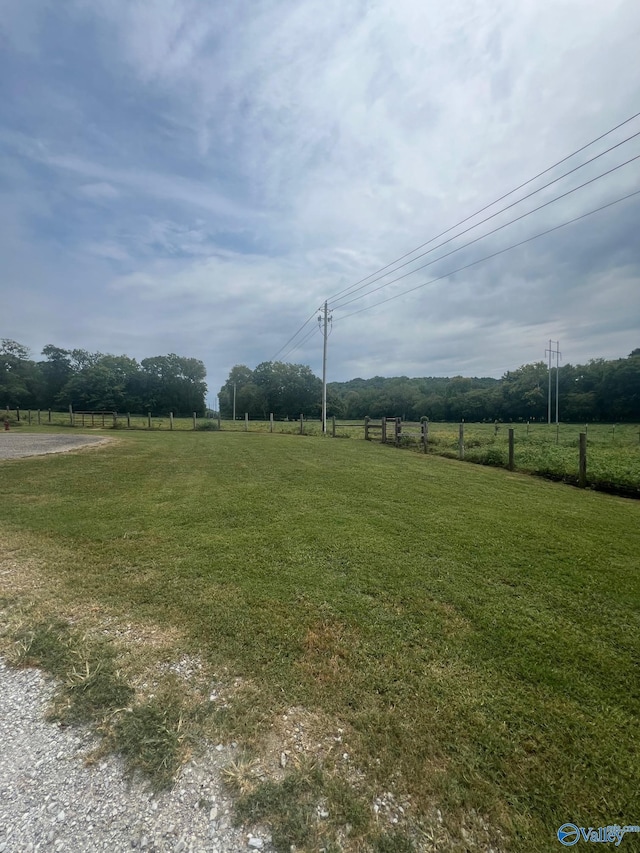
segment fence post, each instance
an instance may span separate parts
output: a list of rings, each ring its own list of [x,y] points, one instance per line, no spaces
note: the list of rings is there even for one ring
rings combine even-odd
[[[508,432],[509,452],[509,458],[508,467],[510,471],[514,471],[514,429],[510,427]]]
[[[17,421],[20,422],[20,411],[19,407],[16,407],[16,413]]]
[[[245,431],[248,431],[249,419],[248,413],[245,412]]]
[[[173,412],[171,412],[169,413],[170,421],[170,430],[173,430]]]
[[[615,443],[615,434],[616,426],[614,423],[613,428],[612,443]]]
[[[39,408],[37,411],[37,421],[38,425],[41,425],[41,411]]]
[[[28,413],[28,424],[31,425],[31,411],[29,408]]]
[[[196,429],[196,412],[193,412],[193,426],[194,432]]]
[[[272,411],[270,414],[270,433],[273,433],[274,417]]]
[[[528,437],[529,433],[529,429],[530,423],[531,422],[527,421],[527,427],[526,434]]]
[[[69,404],[69,407],[70,423],[72,427],[74,424],[74,418],[72,404]]]
[[[218,411],[217,421],[218,423],[218,429],[220,432],[221,428],[221,413],[219,409]]]
[[[587,478],[586,474],[587,470],[587,437],[586,433],[580,433],[579,448],[579,484],[582,488],[586,487],[587,482]]]
[[[395,421],[395,443],[396,447],[400,447],[401,429],[401,418],[396,416]]]
[[[381,440],[383,444],[386,443],[387,439],[387,428],[386,417],[382,417],[381,424]]]
[[[332,416],[332,437],[336,438],[336,420],[335,416],[336,415]]]
[[[148,415],[148,429],[151,429],[151,413],[149,410]]]
[[[130,429],[131,423],[130,418],[130,414],[128,411],[127,416],[127,428]]]
[[[461,422],[459,426],[459,441],[458,443],[459,459],[462,460],[464,459],[464,422]]]
[[[51,418],[52,412],[51,414],[51,409],[48,409],[48,422],[51,423]]]
[[[364,435],[365,441],[369,441],[369,420],[370,420],[368,416],[365,417],[364,426]]]
[[[422,441],[423,445],[424,453],[427,453],[428,445],[428,421],[424,421],[422,424]]]
[[[117,424],[117,412],[114,411],[113,414],[113,427],[116,428]]]
[[[102,426],[104,429],[105,423],[105,414],[103,410],[102,415]]]
[[[303,435],[304,433],[304,416],[301,412],[300,417],[300,434]]]

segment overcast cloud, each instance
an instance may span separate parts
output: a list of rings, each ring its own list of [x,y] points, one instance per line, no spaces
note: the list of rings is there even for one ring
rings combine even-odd
[[[36,357],[46,343],[142,357],[171,352],[201,358],[207,364],[211,403],[234,363],[255,364],[271,358],[325,300],[455,223],[640,110],[640,6],[636,0],[458,0],[439,3],[411,0],[244,0],[232,3],[191,0],[0,0],[0,335],[28,344]],[[389,375],[494,375],[544,357],[547,339],[559,340],[565,363],[626,355],[640,344],[640,195],[523,246],[448,277],[449,271],[640,189],[639,160],[440,262],[349,305],[336,304],[329,348],[329,380]],[[422,260],[424,264],[640,153],[640,136]],[[546,177],[546,181],[640,130],[638,118]],[[318,332],[288,358],[321,369],[322,340]],[[442,275],[439,281],[350,317],[346,315]]]

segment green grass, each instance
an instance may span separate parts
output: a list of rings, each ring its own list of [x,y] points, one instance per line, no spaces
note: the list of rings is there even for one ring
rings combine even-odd
[[[75,556],[46,568],[88,605],[98,602],[145,620],[180,628],[190,652],[200,652],[214,670],[226,666],[248,684],[216,720],[221,729],[256,741],[287,708],[303,707],[345,729],[334,767],[328,761],[320,789],[332,778],[351,778],[362,801],[370,804],[371,792],[394,791],[411,803],[410,813],[431,833],[436,807],[443,813],[448,840],[439,850],[482,849],[483,838],[508,851],[557,850],[556,829],[567,820],[587,826],[635,823],[640,772],[635,756],[639,739],[640,503],[448,459],[404,453],[372,443],[255,434],[249,433],[119,433],[117,442],[97,452],[2,463],[3,495],[0,518],[6,526]],[[244,806],[270,813],[278,826],[282,790],[270,786]],[[410,834],[374,839],[374,824],[361,832],[381,850],[406,850]],[[308,818],[309,790],[302,783],[297,798],[302,822]],[[352,776],[338,773],[343,748]]]
[[[587,435],[587,485],[600,490],[640,498],[640,426],[631,424],[595,424],[585,425],[569,424],[551,425],[535,423],[529,424],[499,424],[497,431],[493,424],[464,424],[465,461],[500,467],[508,467],[508,431],[511,426],[514,430],[514,464],[516,470],[574,484],[578,484],[579,450],[579,434],[584,431]],[[429,427],[428,453],[455,459],[459,457],[459,424],[431,423]],[[423,449],[420,440],[420,423],[403,423],[402,446]],[[361,439],[364,434],[363,427],[343,427],[338,422],[337,435]],[[380,434],[379,430],[372,432],[373,440],[379,440]],[[388,441],[394,441],[391,426],[388,433]]]

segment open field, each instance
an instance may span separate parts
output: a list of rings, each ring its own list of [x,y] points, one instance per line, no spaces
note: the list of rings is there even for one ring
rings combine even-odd
[[[508,464],[508,428],[513,427],[515,444],[514,465],[516,470],[574,484],[578,483],[579,451],[579,438],[581,431],[587,434],[587,484],[592,488],[640,498],[640,426],[633,424],[570,424],[550,425],[537,423],[497,424],[498,429],[492,424],[464,423],[464,459],[470,462],[506,468]],[[429,423],[428,453],[454,459],[459,457],[459,424]],[[402,447],[423,450],[420,435],[421,423],[402,422]],[[342,425],[338,420],[335,433],[340,437],[361,438],[365,435],[362,426]],[[374,441],[379,439],[380,430],[371,432]],[[389,441],[394,439],[391,431]]]
[[[515,470],[574,484],[578,483],[579,436],[582,431],[587,433],[587,485],[593,488],[640,499],[640,425],[630,424],[551,424],[499,424],[497,430],[493,424],[464,424],[465,461],[498,467],[508,467],[508,429],[513,426],[515,433]],[[431,423],[429,427],[428,453],[458,459],[459,424]],[[246,425],[243,417],[235,420],[221,420],[222,431],[270,432],[270,421],[250,420]],[[336,437],[361,439],[365,436],[363,423],[336,421]],[[420,449],[420,423],[405,422],[402,426],[403,432],[402,447]],[[127,422],[127,416],[119,414],[117,422],[118,429],[124,429],[129,422],[132,430],[148,430],[148,417],[133,414]],[[272,430],[277,434],[300,434],[300,421],[275,421]],[[321,436],[321,423],[317,420],[304,420],[303,429],[306,436]],[[193,431],[193,418],[174,418],[173,431]],[[171,421],[168,416],[151,418],[151,430],[169,430]],[[69,413],[52,413],[52,425],[70,427]],[[197,430],[217,430],[218,420],[196,419]],[[48,427],[47,412],[42,412],[40,430]],[[27,413],[22,412],[20,429],[28,428]],[[102,429],[102,419],[95,416],[94,429]],[[380,430],[371,430],[372,440],[379,440]],[[105,429],[113,428],[113,421],[106,416]],[[76,415],[76,427],[82,427],[82,415]],[[36,413],[31,413],[31,425],[36,426]],[[91,417],[85,416],[85,428],[89,428]],[[331,434],[332,424],[329,419],[328,428]]]
[[[237,739],[259,756],[272,749],[284,716],[311,722],[320,765],[289,763],[283,777],[247,787],[238,782],[240,815],[272,822],[282,849],[314,847],[302,830],[316,820],[318,800],[328,804],[327,836],[356,849],[358,837],[379,851],[409,850],[411,839],[424,850],[557,850],[556,829],[567,820],[587,826],[638,823],[640,709],[640,503],[497,470],[357,441],[316,441],[265,434],[129,432],[98,452],[0,463],[3,491],[0,525],[14,565],[29,564],[38,581],[22,585],[6,572],[2,585],[5,607],[29,613],[31,599],[59,614],[71,611],[84,627],[108,614],[141,625],[134,656],[124,654],[123,672],[144,657],[145,624],[159,626],[176,654],[200,656],[211,679],[240,679],[222,707],[206,718],[203,730],[213,738]],[[374,797],[404,805],[397,825],[374,819]],[[295,826],[282,815],[297,815]]]

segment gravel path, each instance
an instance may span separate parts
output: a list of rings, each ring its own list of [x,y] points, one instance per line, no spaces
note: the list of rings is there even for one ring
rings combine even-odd
[[[84,766],[83,757],[97,742],[87,730],[63,727],[45,721],[44,715],[53,691],[53,684],[36,669],[17,670],[8,668],[0,659],[0,853],[63,851],[69,853],[114,853],[137,850],[159,853],[221,853],[269,849],[267,834],[249,835],[231,826],[231,804],[220,783],[220,768],[233,758],[234,749],[220,745],[183,769],[172,791],[153,796],[141,782],[129,783],[124,779],[121,760],[112,756],[91,767]]]
[[[0,459],[8,459],[62,452],[73,450],[92,445],[96,445],[109,440],[98,436],[54,434],[46,434],[7,432],[0,428]]]

